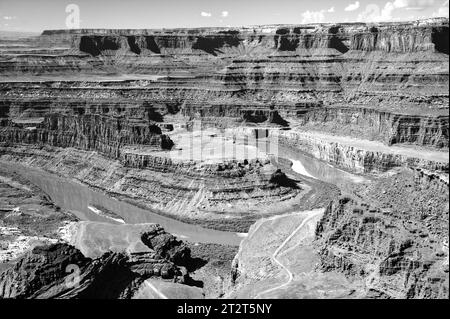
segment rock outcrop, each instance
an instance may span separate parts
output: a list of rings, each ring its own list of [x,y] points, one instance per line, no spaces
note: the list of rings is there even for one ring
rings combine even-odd
[[[316,229],[316,245],[320,252],[319,268],[324,271],[339,271],[353,278],[359,278],[365,282],[366,296],[376,298],[382,296],[390,298],[448,298],[448,222],[448,182],[420,170],[413,172],[409,171],[400,173],[393,179],[385,178],[373,185],[356,190],[356,194],[365,201],[347,197],[343,197],[330,204]]]
[[[167,233],[161,228],[151,231],[143,233],[141,239],[143,243],[155,251],[156,254],[161,257],[169,260],[177,264],[182,264],[188,262],[190,258],[190,250],[182,241],[178,240],[172,235]]]
[[[15,119],[10,122],[4,122],[5,126],[1,128],[0,142],[33,144],[63,147],[76,147],[86,150],[95,150],[117,158],[120,154],[120,150],[123,145],[138,144],[153,147],[158,150],[163,149],[170,149],[174,144],[167,135],[161,134],[161,129],[157,126],[149,123],[149,119],[138,119],[138,120],[110,117],[97,114],[92,115],[88,114],[73,116],[66,116],[55,113],[50,113],[37,118],[22,119]]]
[[[160,227],[156,226],[152,233],[142,235],[144,243],[152,244],[150,252],[133,253],[107,252],[97,259],[86,258],[76,247],[61,243],[36,247],[17,261],[14,266],[0,274],[0,298],[53,298],[102,299],[131,298],[145,280],[149,278],[160,278],[182,284],[188,277],[186,269],[178,263],[189,264],[191,259],[189,248],[180,243],[175,247],[170,244],[175,241]]]

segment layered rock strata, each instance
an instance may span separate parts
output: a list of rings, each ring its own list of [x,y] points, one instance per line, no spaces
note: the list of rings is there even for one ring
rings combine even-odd
[[[357,198],[344,197],[330,204],[316,230],[317,246],[320,252],[319,268],[326,272],[337,270],[352,278],[359,278],[365,282],[366,298],[448,298],[448,182],[434,175],[420,170],[401,172],[391,178],[383,178],[375,184],[356,190]]]
[[[39,39],[30,39],[26,45],[32,48],[43,46],[56,52],[50,56],[32,51],[25,57],[16,53],[17,49],[5,49],[3,65],[12,65],[1,72],[16,77],[23,72],[35,73],[32,68],[42,67],[41,74],[59,74],[57,67],[78,81],[33,81],[33,89],[26,83],[27,92],[20,88],[21,83],[5,83],[2,90],[3,114],[21,114],[26,105],[53,105],[55,100],[65,114],[94,113],[106,114],[120,113],[130,105],[135,105],[138,110],[148,111],[153,120],[160,121],[168,114],[181,112],[184,116],[198,117],[218,125],[217,117],[235,118],[231,123],[243,121],[254,123],[266,122],[281,125],[300,117],[302,122],[313,122],[321,116],[320,106],[335,106],[340,113],[361,112],[361,106],[368,108],[366,118],[379,117],[375,129],[386,144],[409,143],[439,147],[448,147],[448,115],[438,109],[448,110],[448,49],[445,44],[448,33],[448,20],[436,19],[398,24],[365,25],[361,24],[331,24],[304,26],[265,26],[235,29],[104,30],[45,31]],[[104,76],[112,71],[120,78],[122,74],[141,73],[135,80],[107,81]],[[399,117],[397,113],[392,111],[393,105],[412,116]],[[432,117],[422,116],[418,108],[431,108]],[[337,124],[342,122],[328,110],[327,120]],[[95,72],[99,81],[90,81],[83,75]],[[46,59],[58,59],[58,63],[47,67]],[[159,73],[165,77],[159,78],[148,76]],[[61,54],[61,45],[66,46],[66,52]],[[40,64],[32,63],[32,59],[40,59]],[[378,108],[383,108],[383,112],[377,113]],[[14,69],[14,65],[21,65],[19,69]]]
[[[277,131],[275,130],[270,133],[273,138],[280,143],[284,144],[312,155],[318,159],[331,163],[339,167],[362,173],[380,172],[384,172],[396,167],[422,168],[448,174],[449,170],[447,153],[443,152],[438,152],[431,156],[425,156],[420,150],[411,152],[407,149],[398,148],[396,149],[383,148],[383,145],[375,143],[367,142],[360,143],[353,139],[339,138],[324,134],[316,134],[301,130],[300,132],[292,131]]]
[[[433,116],[395,113],[387,110],[378,110],[365,107],[335,107],[331,108],[320,108],[307,113],[301,118],[301,124],[306,128],[318,131],[328,131],[335,134],[358,135],[370,140],[378,140],[383,142],[387,145],[400,144],[413,144],[433,146],[437,148],[448,148],[449,131],[448,120],[448,116],[444,115]]]

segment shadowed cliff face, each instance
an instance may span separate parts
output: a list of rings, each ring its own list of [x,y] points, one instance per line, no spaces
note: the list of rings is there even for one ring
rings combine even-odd
[[[98,56],[102,51],[109,50],[117,50],[121,48],[121,45],[119,39],[112,37],[105,37],[96,36],[92,37],[81,37],[79,45],[79,50],[88,53],[94,56]]]
[[[127,35],[127,30],[85,30],[81,33],[88,35],[73,35],[74,42],[79,44],[79,49],[95,56],[99,55],[102,51],[123,49],[124,48],[138,54],[143,54],[144,49],[156,53],[160,53],[169,49],[188,50],[201,50],[212,55],[223,54],[231,48],[257,42],[267,50],[275,51],[294,51],[302,49],[327,48],[336,50],[341,53],[345,53],[350,50],[397,52],[408,52],[435,51],[448,54],[448,25],[435,26],[427,25],[390,24],[374,26],[344,24],[340,25],[325,25],[318,28],[313,27],[297,27],[293,26],[273,28],[267,31],[262,27],[251,30],[243,29],[225,31],[212,29],[206,34],[201,36],[188,34],[174,30],[154,33],[150,30],[130,30]],[[50,30],[44,34],[51,34]]]
[[[343,33],[341,27],[337,26],[335,27],[331,27],[327,30],[323,30],[318,32],[313,32],[307,35],[305,31],[298,27],[292,29],[290,28],[280,28],[276,30],[274,38],[274,45],[277,50],[282,51],[295,51],[299,49],[310,49],[325,48],[334,49],[342,53],[348,52],[349,48],[344,42],[348,42],[348,34]]]
[[[155,40],[155,37],[151,36],[128,36],[127,39],[128,44],[131,51],[137,54],[141,54],[141,52],[145,49],[149,50],[154,53],[159,54],[160,50],[158,45]]]
[[[90,54],[94,56],[98,56],[105,51],[124,49],[128,50],[139,55],[145,52],[160,54],[162,49],[185,49],[200,50],[215,56],[222,52],[222,48],[228,48],[237,47],[242,40],[235,35],[221,34],[220,35],[192,36],[124,36],[97,36],[85,35],[74,41],[79,42],[79,50]]]
[[[432,29],[432,41],[435,46],[435,49],[439,52],[446,53],[444,54],[449,54],[449,28],[448,26],[446,27],[437,27]]]
[[[227,36],[200,37],[196,39],[192,46],[193,49],[198,49],[206,52],[213,55],[217,55],[217,53],[221,53],[221,48],[226,46],[227,47],[235,47],[239,45],[240,39],[236,37],[225,35]]]

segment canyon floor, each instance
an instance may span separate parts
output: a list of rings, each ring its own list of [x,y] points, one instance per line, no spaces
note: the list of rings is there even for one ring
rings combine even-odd
[[[137,299],[246,298],[448,298],[449,152],[449,76],[448,19],[438,18],[401,23],[288,25],[218,28],[143,30],[48,30],[39,35],[0,37],[0,298],[133,298]]]

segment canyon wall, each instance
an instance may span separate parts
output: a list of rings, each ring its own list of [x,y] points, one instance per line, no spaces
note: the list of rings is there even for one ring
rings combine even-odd
[[[360,133],[360,137],[382,141],[387,145],[400,144],[404,143],[433,146],[437,148],[448,148],[449,131],[448,116],[412,115],[382,111],[362,107],[356,108],[343,107],[339,108],[319,108],[306,113],[301,120],[302,124],[310,128],[316,127],[316,130],[330,131],[334,133],[347,133],[350,135],[352,131]]]
[[[320,252],[320,261],[319,268],[324,271],[338,270],[351,277],[359,278],[365,282],[367,297],[376,298],[384,297],[393,298],[448,298],[448,215],[448,182],[443,181],[438,177],[421,170],[414,170],[395,175],[395,179],[382,179],[375,185],[362,188],[357,192],[364,201],[343,197],[330,204],[316,229],[317,245]],[[383,189],[382,195],[379,189]]]
[[[86,49],[96,47],[99,51],[133,47],[158,53],[170,48],[181,49],[198,49],[206,51],[207,48],[221,49],[237,46],[244,41],[250,42],[254,40],[261,42],[270,49],[278,49],[282,51],[316,48],[334,48],[341,52],[352,50],[396,52],[408,52],[423,51],[432,49],[447,53],[449,49],[445,47],[445,40],[448,35],[448,27],[445,19],[436,19],[429,21],[422,21],[399,23],[390,23],[375,25],[368,25],[361,23],[323,24],[318,27],[314,25],[299,25],[275,26],[271,25],[235,28],[203,28],[181,29],[150,29],[146,30],[108,29],[52,30],[44,31],[42,36],[60,39],[74,39],[74,45],[86,45]],[[88,39],[91,34],[96,34],[95,38]]]
[[[330,139],[328,136],[310,134],[306,132],[273,131],[269,134],[280,143],[312,155],[318,159],[349,170],[361,173],[384,172],[396,167],[422,168],[443,173],[448,175],[449,169],[448,162],[443,158],[440,160],[432,160],[422,157],[417,152],[417,157],[400,154],[391,153],[382,149],[380,145],[375,144],[368,149],[368,145],[356,146],[352,145],[352,140],[343,139],[343,141]]]
[[[166,141],[156,141],[162,137],[148,137],[144,131],[152,129],[144,126],[170,121],[166,115],[180,114],[189,118],[200,118],[212,125],[220,126],[225,124],[215,118],[226,118],[226,125],[245,123],[266,123],[284,126],[294,123],[313,126],[319,122],[356,127],[358,132],[348,129],[346,133],[356,135],[369,126],[373,137],[388,144],[409,143],[448,149],[448,48],[444,47],[448,31],[448,19],[436,20],[369,25],[361,24],[328,24],[301,26],[259,26],[244,28],[213,28],[146,30],[68,30],[44,31],[41,37],[26,41],[21,53],[17,47],[5,48],[0,62],[0,71],[5,77],[0,89],[2,126],[13,126],[4,120],[10,117],[39,117],[52,112],[84,116],[89,113],[107,116],[104,127],[113,126],[127,127],[123,137],[102,137],[103,141],[77,141],[79,134],[71,140],[73,145],[109,144],[106,148],[112,148],[123,142],[166,145]],[[40,140],[29,132],[20,132],[15,127],[7,136],[16,136],[16,140]],[[138,117],[119,124],[113,116]],[[34,75],[36,80],[21,82],[19,77],[24,74]],[[46,133],[39,133],[44,140],[55,141],[59,138],[45,137]],[[120,79],[126,74],[133,74],[134,79]],[[99,133],[108,135],[106,128]],[[40,79],[47,75],[53,78]]]
[[[115,157],[119,157],[121,146],[126,145],[135,144],[151,146],[158,150],[163,149],[170,149],[174,143],[165,135],[161,134],[161,130],[157,126],[145,123],[145,121],[134,121],[131,119],[115,119],[100,115],[63,116],[57,113],[52,114],[47,114],[42,118],[36,118],[25,120],[15,120],[1,124],[7,124],[1,128],[0,142],[13,143],[21,143],[42,145],[44,144],[61,147],[76,147],[86,150],[95,150]]]

